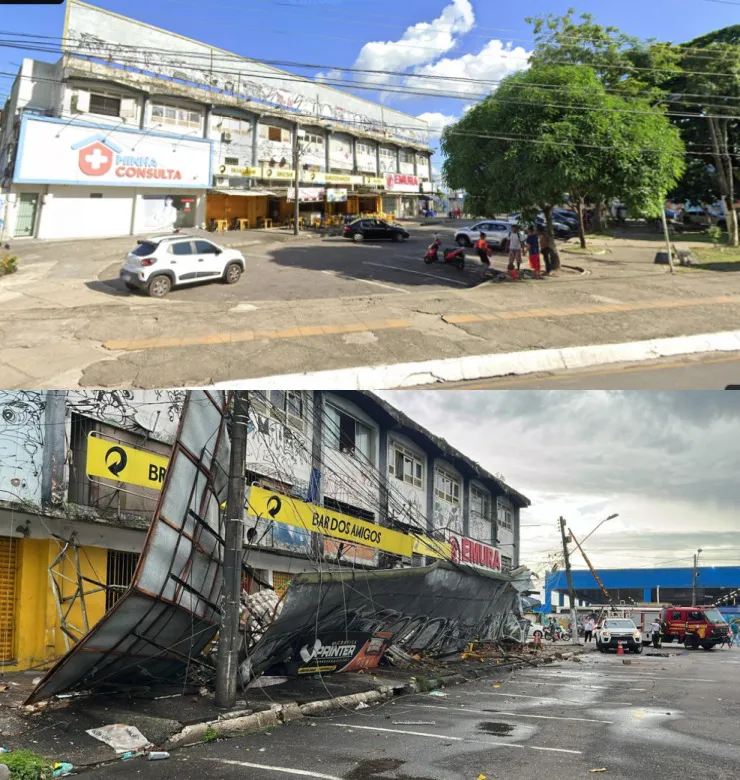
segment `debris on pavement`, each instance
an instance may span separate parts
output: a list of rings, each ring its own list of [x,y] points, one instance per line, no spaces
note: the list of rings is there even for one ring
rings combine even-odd
[[[152,761],[155,760],[164,760],[169,759],[170,755],[169,752],[163,751],[153,751],[148,754],[148,760]]]
[[[432,696],[446,697],[449,695],[439,690],[434,690],[429,692],[429,695]]]
[[[392,724],[395,725],[436,725],[436,721],[393,721]]]
[[[360,702],[355,708],[355,710],[359,710],[369,708],[369,705],[364,702]]]
[[[598,773],[607,771],[606,768],[593,768],[589,770],[592,773]]]
[[[124,724],[113,724],[88,730],[87,729],[86,733],[110,746],[119,754],[130,752],[134,752],[151,747],[151,744],[143,734],[135,727]]]
[[[64,777],[72,774],[74,768],[72,764],[68,762],[55,762],[52,767],[52,776],[56,778],[57,777]]]

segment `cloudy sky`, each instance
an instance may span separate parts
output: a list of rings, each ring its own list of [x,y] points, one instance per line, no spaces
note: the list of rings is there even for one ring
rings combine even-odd
[[[502,474],[510,485],[530,498],[533,506],[522,514],[522,562],[537,570],[561,549],[557,518],[564,515],[576,536],[582,538],[609,514],[618,513],[619,517],[603,524],[584,546],[595,567],[691,565],[692,553],[702,547],[701,562],[708,565],[740,564],[740,397],[730,392],[480,391],[439,391],[385,391],[382,396],[492,472]],[[578,554],[573,565],[586,566]]]

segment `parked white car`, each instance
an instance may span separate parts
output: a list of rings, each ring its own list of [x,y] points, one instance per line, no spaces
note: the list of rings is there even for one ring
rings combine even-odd
[[[151,297],[162,298],[176,285],[186,285],[213,279],[218,279],[228,284],[234,284],[239,280],[246,266],[244,257],[240,251],[222,247],[207,239],[183,234],[170,234],[139,240],[136,248],[127,254],[120,270],[120,277],[128,289],[144,289]]]
[[[619,645],[635,653],[641,653],[643,649],[643,640],[642,633],[631,619],[610,617],[602,620],[595,630],[594,634],[597,649],[602,652],[612,649],[617,649]]]
[[[472,247],[478,239],[481,232],[486,233],[486,240],[490,248],[506,250],[510,231],[512,227],[511,223],[498,220],[482,220],[469,227],[459,228],[455,233],[455,240],[459,246],[466,247]]]

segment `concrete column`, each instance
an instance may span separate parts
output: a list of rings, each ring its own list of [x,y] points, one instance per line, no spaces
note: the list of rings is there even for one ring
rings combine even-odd
[[[146,118],[149,102],[149,96],[144,94],[141,109],[141,115],[139,119],[139,128],[143,130],[146,125]]]
[[[434,481],[435,465],[434,458],[428,456],[427,461],[427,529],[430,534],[434,529]]]
[[[206,106],[204,115],[204,119],[203,138],[207,140],[210,136],[210,120],[212,112],[212,106]]]
[[[353,169],[353,174],[358,174],[357,161],[357,139],[353,137],[351,139],[352,147]]]
[[[327,131],[325,138],[325,171],[328,172],[330,171],[330,149],[331,131]]]
[[[43,505],[58,506],[67,502],[67,481],[65,477],[66,459],[66,391],[58,390],[53,390],[45,392],[44,427],[44,437],[42,467],[42,501]]]
[[[389,526],[389,495],[388,472],[388,450],[389,446],[388,435],[388,429],[384,427],[379,427],[378,464],[378,470],[380,475],[379,498],[379,507],[378,524],[385,526]],[[394,557],[384,553],[379,553],[379,568],[388,568],[396,563]]]
[[[312,460],[312,466],[307,498],[309,502],[323,506],[323,484],[321,467],[323,460],[323,430],[324,418],[323,395],[322,391],[313,391],[313,402],[312,406],[313,418],[311,446]],[[319,534],[313,532],[311,542],[312,552],[316,561],[320,560],[323,554],[323,537]]]
[[[379,176],[381,171],[380,164],[380,145],[378,142],[376,145],[376,176]]]
[[[651,603],[652,599],[652,589],[649,587],[643,589],[643,601],[649,603]]]
[[[470,482],[467,478],[463,477],[461,486],[462,490],[462,521],[463,535],[470,537],[470,491],[471,487]]]
[[[258,116],[254,114],[252,121],[252,158],[251,167],[257,167],[258,163]]]
[[[396,147],[396,172],[400,171],[400,148]]]
[[[517,507],[513,507],[512,515],[513,529],[513,543],[514,545],[512,549],[512,565],[515,569],[519,565],[520,549],[520,509]]]

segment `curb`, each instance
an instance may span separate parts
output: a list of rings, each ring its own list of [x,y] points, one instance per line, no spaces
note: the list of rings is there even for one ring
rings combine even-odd
[[[568,660],[574,656],[582,654],[586,650],[574,650],[554,656],[542,656],[528,662],[516,661],[479,669],[472,667],[465,674],[453,672],[434,678],[426,678],[423,686],[413,677],[406,683],[399,685],[387,685],[369,691],[310,702],[302,705],[295,702],[280,705],[275,703],[270,710],[233,717],[225,716],[219,719],[190,725],[168,739],[163,749],[186,747],[201,743],[208,729],[216,729],[220,738],[253,733],[305,718],[345,710],[355,710],[360,703],[369,705],[386,701],[398,695],[419,693],[428,690],[435,690],[469,682],[486,677],[492,677],[502,671],[509,671],[525,667],[531,664],[538,665],[549,664],[559,660]]]
[[[330,387],[336,390],[366,390],[393,389],[452,382],[584,368],[615,363],[637,362],[665,357],[715,352],[729,352],[740,351],[740,330],[725,332],[674,337],[633,342],[479,355],[415,362],[260,377],[217,383],[211,387],[221,389],[247,389],[318,390]]]

